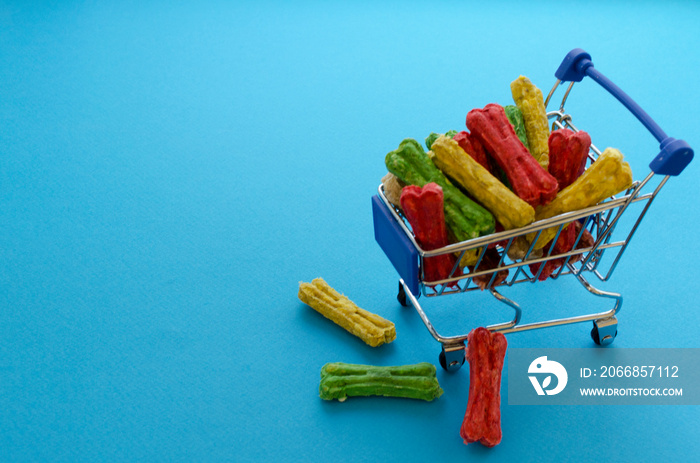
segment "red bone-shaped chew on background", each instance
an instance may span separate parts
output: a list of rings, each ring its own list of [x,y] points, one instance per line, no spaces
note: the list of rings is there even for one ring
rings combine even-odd
[[[400,204],[405,216],[410,224],[417,242],[425,250],[432,250],[440,248],[449,244],[444,215],[444,195],[441,187],[435,183],[426,183],[422,188],[415,185],[410,185],[403,188],[400,198]],[[434,281],[448,278],[456,262],[456,257],[452,253],[424,258],[424,281]],[[462,274],[458,267],[453,276],[457,276]]]
[[[505,173],[515,194],[534,207],[547,204],[557,195],[558,185],[556,179],[539,165],[537,161],[529,152],[517,136],[505,113],[504,108],[497,104],[492,103],[487,105],[482,109],[473,109],[467,114],[466,125],[470,132],[481,142],[483,146]]]
[[[460,434],[466,444],[478,441],[485,446],[492,447],[500,443],[502,436],[500,421],[500,397],[501,375],[507,346],[507,342],[503,334],[496,332],[491,332],[485,328],[481,327],[473,330],[468,335],[466,357],[469,363],[470,373],[470,379],[468,403]]]

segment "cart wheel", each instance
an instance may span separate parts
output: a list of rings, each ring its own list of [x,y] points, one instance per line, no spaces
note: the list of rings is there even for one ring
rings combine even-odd
[[[399,302],[403,307],[407,307],[408,305],[407,297],[402,283],[399,280],[399,288],[398,292],[397,299]]]
[[[442,368],[447,371],[453,372],[458,370],[462,367],[464,363],[466,358],[462,350],[461,360],[457,359],[452,359],[448,365],[444,348],[439,355],[439,362]]]
[[[601,340],[597,325],[594,322],[591,332],[591,337],[596,344],[603,346],[611,344],[614,340],[617,335],[617,331],[616,329],[614,335],[609,335],[605,336]]]

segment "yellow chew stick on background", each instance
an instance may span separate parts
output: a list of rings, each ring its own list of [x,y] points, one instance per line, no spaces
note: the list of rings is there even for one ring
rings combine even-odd
[[[433,160],[440,170],[462,186],[471,196],[492,213],[498,222],[507,230],[522,227],[531,223],[535,220],[535,210],[506,187],[486,169],[477,162],[459,146],[457,142],[450,138],[442,135],[432,144],[431,149],[434,155]]]
[[[623,160],[623,156],[617,149],[607,148],[591,166],[577,179],[570,185],[559,192],[552,202],[537,209],[536,214],[536,219],[541,220],[553,217],[557,215],[582,209],[592,206],[630,187],[633,182],[632,172],[628,163]],[[545,246],[556,234],[557,227],[543,230],[533,249],[539,249]],[[534,233],[528,236],[530,243],[535,238]]]
[[[300,300],[324,316],[373,347],[392,342],[396,338],[395,327],[393,323],[377,315],[360,308],[345,296],[339,293],[325,282],[322,278],[316,278],[310,283],[300,282],[298,296]]]
[[[549,151],[548,140],[550,132],[543,96],[541,90],[534,85],[526,76],[520,76],[510,84],[513,99],[522,114],[530,152],[533,156],[544,169],[548,171],[549,159]]]

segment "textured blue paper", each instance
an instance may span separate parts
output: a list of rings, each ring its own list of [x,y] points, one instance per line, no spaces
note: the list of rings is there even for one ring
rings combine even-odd
[[[397,275],[373,239],[370,199],[385,172],[383,157],[405,137],[422,139],[431,132],[462,128],[467,110],[493,102],[510,102],[509,83],[522,73],[548,92],[561,59],[575,46],[589,51],[596,66],[632,96],[670,135],[700,146],[697,128],[700,8],[694,2],[499,2],[354,2],[1,2],[0,7],[0,461],[427,461],[432,459],[494,461],[590,461],[595,458],[635,461],[690,459],[699,453],[700,410],[696,407],[520,407],[502,406],[503,442],[495,449],[463,445],[458,433],[467,402],[469,370],[437,374],[445,394],[433,403],[374,398],[328,403],[317,398],[320,367],[333,361],[386,365],[437,361],[439,349],[416,314],[396,303]],[[698,347],[696,162],[661,191],[611,281],[600,286],[625,295],[615,347]],[[592,82],[582,82],[573,91],[568,106],[598,145],[619,147],[640,179],[658,148],[652,136]],[[365,308],[396,322],[397,341],[373,350],[297,301],[298,283],[319,276]],[[444,334],[458,334],[511,317],[509,310],[484,294],[469,294],[425,302]],[[516,287],[506,294],[522,304],[525,322],[558,315],[562,306],[595,310],[598,305],[574,280]],[[593,347],[587,324],[507,336],[511,347]]]

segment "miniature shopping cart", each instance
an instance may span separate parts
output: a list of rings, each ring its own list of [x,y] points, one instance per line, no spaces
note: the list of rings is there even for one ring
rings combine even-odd
[[[596,344],[605,345],[612,343],[617,334],[617,314],[621,308],[622,298],[620,294],[596,289],[586,278],[591,275],[606,282],[611,276],[629,243],[656,196],[670,177],[680,174],[693,158],[693,151],[686,142],[669,137],[629,96],[594,68],[590,55],[578,48],[569,52],[555,73],[557,81],[544,102],[547,107],[556,89],[565,82],[570,82],[558,110],[547,112],[553,130],[567,128],[577,133],[571,115],[564,112],[564,105],[574,84],[589,76],[615,97],[647,128],[660,144],[660,152],[649,165],[651,171],[642,181],[636,181],[625,191],[594,206],[535,222],[525,227],[495,233],[428,251],[418,245],[402,212],[387,199],[382,184],[372,198],[375,239],[400,275],[398,301],[404,306],[412,305],[433,337],[443,346],[438,359],[443,368],[450,371],[459,369],[464,364],[466,335],[444,336],[438,333],[418,301],[420,296],[431,297],[482,290],[490,292],[496,299],[511,307],[516,312],[513,320],[488,326],[488,330],[509,333],[582,322],[593,322],[591,336]],[[613,300],[614,307],[607,311],[524,324],[520,324],[521,310],[518,304],[500,293],[499,289],[527,282],[536,283],[546,263],[556,259],[560,266],[550,277],[556,279],[571,274],[593,295]],[[447,279],[426,282],[423,263],[426,258],[447,254],[458,256],[457,263],[468,251],[480,255],[475,265],[465,268],[456,263]],[[534,252],[535,243],[544,230],[556,227],[555,243],[564,227],[576,221],[580,224],[573,251],[554,253],[555,246],[544,247],[544,252]],[[484,259],[487,249],[496,247],[500,258],[487,264]],[[529,247],[514,253],[514,248],[527,235],[531,238]],[[594,162],[601,153],[592,143],[587,164]],[[620,220],[628,209],[638,214],[630,220]]]

